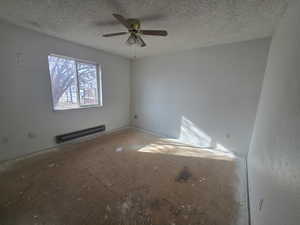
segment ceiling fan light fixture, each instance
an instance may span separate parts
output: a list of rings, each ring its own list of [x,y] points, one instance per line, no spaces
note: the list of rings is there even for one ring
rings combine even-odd
[[[146,44],[142,38],[140,37],[142,36],[137,36],[136,41],[137,44],[141,47],[145,47],[146,45]]]
[[[136,43],[140,46],[142,46],[142,43],[140,39],[138,38],[137,37]]]
[[[137,42],[137,38],[132,34],[131,33],[127,41],[126,42],[127,44],[131,46],[132,45],[136,44]]]

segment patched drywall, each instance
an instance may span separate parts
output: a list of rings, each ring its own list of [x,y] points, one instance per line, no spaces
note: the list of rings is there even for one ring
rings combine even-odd
[[[252,225],[273,225],[275,224],[298,225],[300,220],[300,141],[299,137],[300,131],[300,66],[299,62],[300,56],[300,30],[299,26],[300,16],[300,1],[294,1],[290,6],[275,35],[272,42],[261,96],[248,160],[249,167],[250,193],[252,221]]]
[[[0,160],[8,159],[50,147],[54,145],[54,136],[59,134],[103,124],[106,124],[108,130],[115,129],[129,125],[130,99],[130,61],[124,58],[67,42],[60,39],[54,38],[0,21],[0,27],[1,32],[0,39],[0,124]],[[61,111],[54,112],[52,108],[50,83],[47,57],[49,53],[53,53],[96,62],[100,64],[102,68],[103,96],[103,107],[99,108],[95,108]]]
[[[168,37],[144,37],[147,47],[135,49],[137,57],[154,55],[181,50],[213,45],[223,43],[228,43],[272,36],[273,31],[286,8],[287,0],[155,0],[91,0],[87,1],[79,0],[67,0],[63,1],[53,0],[0,0],[0,17],[21,26],[68,40],[132,58],[135,51],[123,43],[127,40],[126,36],[106,38],[100,36],[105,33],[125,31],[124,27],[116,22],[111,13],[119,13],[128,18],[140,18],[144,29],[166,29],[169,33]]]
[[[217,46],[179,52],[175,54],[139,59],[133,62],[132,70],[132,124],[136,126],[172,137],[199,146],[211,147],[244,155],[248,152],[262,82],[267,58],[270,40],[266,38],[252,41]]]

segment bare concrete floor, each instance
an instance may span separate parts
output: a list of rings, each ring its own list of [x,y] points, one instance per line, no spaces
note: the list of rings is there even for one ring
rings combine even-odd
[[[50,152],[17,162],[11,167],[1,172],[0,177],[0,225],[94,225],[101,224],[124,225],[222,225],[247,224],[247,205],[243,196],[244,192],[244,187],[241,169],[238,160],[201,149],[187,146],[171,140],[162,139],[136,130],[126,130],[116,133],[100,137],[90,141],[64,146],[58,151]]]

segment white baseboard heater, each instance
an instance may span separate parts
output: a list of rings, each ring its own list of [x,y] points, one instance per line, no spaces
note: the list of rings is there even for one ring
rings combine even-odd
[[[55,137],[56,143],[61,143],[78,138],[89,135],[94,134],[96,133],[105,131],[106,129],[105,125],[102,125],[98,126],[81,130],[72,132],[66,134],[58,135]]]

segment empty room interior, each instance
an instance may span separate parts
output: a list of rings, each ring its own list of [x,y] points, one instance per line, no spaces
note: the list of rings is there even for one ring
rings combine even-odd
[[[0,0],[0,225],[300,225],[300,0],[73,0]]]

